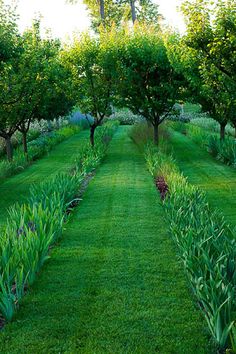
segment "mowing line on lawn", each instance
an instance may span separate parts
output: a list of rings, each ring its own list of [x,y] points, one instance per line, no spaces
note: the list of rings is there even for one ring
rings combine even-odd
[[[144,158],[128,137],[127,133],[129,128],[121,126],[111,142],[107,157],[85,192],[84,199],[76,210],[66,228],[60,246],[54,249],[51,258],[33,287],[24,299],[13,323],[7,325],[0,334],[0,352],[9,353],[153,353],[209,354],[210,352],[205,323],[199,311],[194,306],[181,263],[177,261],[176,252],[171,238],[168,234],[168,226],[151,177],[146,170]]]
[[[211,206],[222,211],[227,220],[234,226],[236,226],[236,169],[226,165],[214,159],[209,153],[192,141],[189,137],[174,131],[170,138],[173,149],[173,155],[176,160],[178,165],[185,176],[188,177],[189,182],[198,186],[206,192],[208,200]]]
[[[84,145],[88,138],[88,131],[85,130],[76,134],[57,145],[49,152],[49,154],[36,161],[24,171],[18,174],[8,178],[0,184],[0,226],[6,221],[7,215],[7,210],[9,206],[16,202],[21,202],[27,199],[29,195],[29,189],[32,184],[37,184],[47,179],[52,177],[58,173],[65,171],[70,168],[73,161],[76,157],[80,148]]]

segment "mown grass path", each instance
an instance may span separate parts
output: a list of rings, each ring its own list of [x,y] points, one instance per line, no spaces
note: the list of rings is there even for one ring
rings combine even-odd
[[[171,142],[173,149],[173,154],[181,170],[188,178],[189,182],[198,186],[206,191],[208,200],[213,207],[222,211],[228,221],[234,226],[236,226],[236,169],[226,165],[216,160],[203,148],[195,143],[188,137],[174,131],[171,137]]]
[[[7,178],[4,182],[0,183],[0,226],[5,222],[7,215],[7,210],[9,206],[16,202],[24,201],[29,195],[29,189],[32,184],[41,182],[51,177],[60,172],[67,170],[71,165],[78,153],[80,148],[86,142],[88,135],[88,131],[83,131],[77,134],[76,134],[57,145],[51,150],[49,154],[43,157],[35,162],[25,170],[14,176]]]
[[[94,353],[98,354],[115,353],[161,353],[192,354],[209,353],[206,325],[199,311],[195,308],[186,280],[182,265],[177,259],[172,239],[168,234],[168,226],[151,177],[146,170],[144,158],[127,136],[127,128],[120,127],[111,143],[107,157],[86,191],[83,200],[74,213],[64,232],[60,245],[53,249],[51,257],[35,284],[25,298],[13,323],[6,326],[0,334],[0,352],[9,353]]]

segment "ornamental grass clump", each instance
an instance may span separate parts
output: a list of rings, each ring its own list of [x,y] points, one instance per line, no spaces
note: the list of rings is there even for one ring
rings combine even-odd
[[[208,141],[208,149],[211,154],[219,160],[226,164],[231,165],[236,168],[236,142],[234,139],[230,138],[226,138],[223,140],[221,140],[215,136],[211,136]]]
[[[211,210],[207,201],[205,194],[198,188],[189,184],[187,180],[179,171],[172,157],[164,155],[154,147],[149,145],[146,149],[146,159],[149,170],[155,179],[162,175],[168,187],[168,195],[163,200],[163,205],[170,223],[170,230],[178,247],[180,255],[186,270],[194,292],[208,324],[211,333],[221,350],[230,345],[230,338],[233,338],[232,330],[234,323],[236,307],[236,240],[235,235],[231,228],[226,222],[220,212]]]

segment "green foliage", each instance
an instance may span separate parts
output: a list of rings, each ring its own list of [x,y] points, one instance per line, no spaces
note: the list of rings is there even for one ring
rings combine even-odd
[[[3,0],[1,0],[0,3],[0,74],[4,67],[4,64],[17,55],[17,48],[16,41],[17,43],[18,30],[16,22],[17,18],[14,9],[10,6],[4,4]]]
[[[176,34],[169,34],[167,41],[169,57],[177,71],[183,73],[187,83],[187,87],[186,94],[190,96],[193,102],[200,103],[204,111],[209,113],[211,117],[220,123],[222,127],[221,133],[223,139],[226,123],[235,121],[236,89],[236,84],[232,68],[235,63],[234,54],[236,42],[235,35],[235,5],[234,1],[215,1],[211,2],[203,0],[194,0],[193,2],[187,1],[183,4],[182,9],[186,18],[187,32],[182,37]]]
[[[72,47],[67,49],[63,54],[64,61],[65,65],[70,69],[72,77],[73,87],[75,98],[80,108],[81,112],[86,114],[90,113],[94,118],[96,125],[99,125],[104,117],[111,114],[111,93],[112,88],[111,71],[112,58],[109,52],[104,47],[102,42],[98,38],[90,36],[89,34],[84,34],[78,39],[74,40]]]
[[[235,257],[236,259],[235,246],[235,238],[232,230],[223,217],[218,211],[212,211],[203,192],[197,188],[189,184],[187,180],[179,171],[173,159],[157,150],[153,145],[149,145],[146,150],[146,160],[150,172],[154,177],[163,176],[168,186],[169,193],[163,204],[167,216],[169,220],[171,233],[179,249],[181,258],[185,267],[193,289],[202,309],[211,333],[221,349],[225,349],[230,342],[229,338],[234,322],[233,314],[236,308],[235,298],[236,278]]]
[[[231,165],[236,168],[236,142],[234,139],[230,138],[224,139],[223,141],[219,139],[215,136],[210,136],[208,140],[208,149],[211,154],[219,160],[226,164]]]
[[[60,42],[51,38],[43,39],[40,36],[40,22],[36,19],[30,28],[25,31],[22,35],[18,34],[15,39],[17,51],[15,55],[10,57],[7,61],[3,62],[2,67],[0,81],[0,136],[5,139],[6,143],[8,160],[12,160],[13,153],[11,143],[11,137],[18,129],[24,136],[24,148],[26,154],[27,152],[27,133],[30,127],[30,123],[36,119],[43,119],[51,120],[59,116],[67,114],[71,109],[74,103],[70,91],[70,79],[67,70],[62,66],[60,58]]]
[[[181,81],[181,76],[176,74],[168,58],[164,41],[161,33],[152,27],[136,25],[132,31],[128,29],[124,29],[119,32],[115,31],[109,34],[109,38],[106,40],[107,46],[113,46],[113,52],[115,57],[116,67],[114,71],[114,77],[119,104],[128,108],[135,114],[138,114],[146,118],[154,127],[154,133],[155,142],[158,143],[158,126],[161,124],[172,109],[179,94],[179,90]]]

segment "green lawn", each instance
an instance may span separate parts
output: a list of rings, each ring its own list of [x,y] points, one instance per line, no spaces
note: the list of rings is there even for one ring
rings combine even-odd
[[[236,226],[236,169],[235,169],[215,160],[210,154],[201,147],[196,144],[188,137],[174,131],[171,138],[171,142],[173,149],[173,154],[181,170],[188,178],[189,182],[198,186],[206,191],[208,200],[213,207],[222,211],[226,218],[232,225]]]
[[[188,287],[182,264],[177,260],[176,251],[172,239],[168,233],[168,226],[151,177],[146,170],[144,158],[128,137],[126,127],[120,127],[111,143],[107,157],[86,191],[83,200],[74,213],[64,232],[63,238],[59,245],[53,249],[51,257],[35,284],[24,299],[20,309],[13,322],[5,327],[0,335],[0,352],[5,353],[114,353],[207,354],[211,353],[206,325],[199,310],[195,308],[191,292]]]
[[[31,185],[45,180],[60,172],[64,171],[71,167],[73,161],[77,155],[80,148],[84,143],[88,136],[88,131],[83,131],[67,139],[54,147],[48,155],[35,162],[24,171],[16,175],[6,179],[4,182],[0,183],[0,225],[5,222],[7,215],[7,210],[9,206],[18,201],[24,201],[29,195],[29,189]]]

